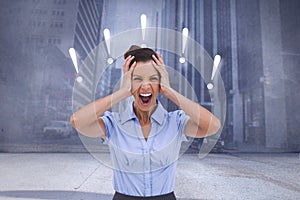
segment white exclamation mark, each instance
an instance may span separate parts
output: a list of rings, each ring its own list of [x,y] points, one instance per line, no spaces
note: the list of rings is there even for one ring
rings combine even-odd
[[[146,47],[145,40],[146,28],[147,20],[147,16],[144,14],[143,13],[140,17],[141,25],[142,32],[142,36],[143,44],[141,44],[141,47],[144,48]]]
[[[183,28],[182,31],[182,53],[181,51],[182,56],[179,58],[179,62],[183,64],[183,62],[184,64],[186,60],[184,56],[185,51],[188,37],[189,32],[188,28]]]
[[[107,48],[108,54],[109,56],[107,60],[108,64],[112,64],[114,61],[114,59],[109,55],[111,55],[110,46],[110,31],[107,27],[105,30],[104,28],[103,35],[104,33],[105,43]]]
[[[216,55],[214,58],[213,67],[211,78],[211,81],[213,81],[213,79],[217,70],[221,60],[221,56],[220,55]],[[208,83],[207,86],[207,87],[209,90],[213,89],[214,85],[212,83]]]

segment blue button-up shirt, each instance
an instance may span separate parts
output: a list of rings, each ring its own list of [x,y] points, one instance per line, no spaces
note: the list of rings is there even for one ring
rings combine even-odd
[[[134,196],[155,196],[169,193],[173,191],[175,183],[177,161],[182,141],[186,141],[184,130],[189,118],[181,109],[173,112],[167,112],[160,103],[151,116],[151,130],[147,142],[143,135],[141,127],[131,105],[124,113],[105,112],[103,118],[106,128],[106,136],[105,143],[109,145],[113,167],[113,185],[116,192]]]

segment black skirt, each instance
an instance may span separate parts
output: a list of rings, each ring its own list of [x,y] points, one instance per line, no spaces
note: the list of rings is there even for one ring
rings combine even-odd
[[[174,194],[174,192],[172,192],[170,193],[157,196],[145,197],[132,196],[123,194],[116,192],[115,193],[112,200],[143,200],[141,199],[150,200],[176,200],[176,198]]]

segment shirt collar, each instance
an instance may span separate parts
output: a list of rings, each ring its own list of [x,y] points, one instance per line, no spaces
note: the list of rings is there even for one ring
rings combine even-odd
[[[152,113],[151,118],[152,119],[158,123],[158,124],[162,125],[166,114],[167,114],[167,112],[164,108],[158,100],[158,104],[154,112]],[[124,111],[126,112],[121,113],[120,117],[121,123],[122,124],[126,123],[128,121],[133,119],[137,119],[137,118],[133,110],[133,102],[134,101],[130,102],[128,108]]]
[[[158,105],[155,111],[152,113],[151,118],[157,122],[158,124],[162,125],[164,121],[165,117],[167,113],[167,112],[158,100]]]

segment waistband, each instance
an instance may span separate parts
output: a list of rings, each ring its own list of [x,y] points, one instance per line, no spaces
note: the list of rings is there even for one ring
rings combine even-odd
[[[150,200],[176,200],[176,198],[174,192],[173,192],[166,194],[155,196],[146,197],[132,196],[124,194],[117,192],[115,192],[113,199],[114,200],[143,200],[141,199]]]

